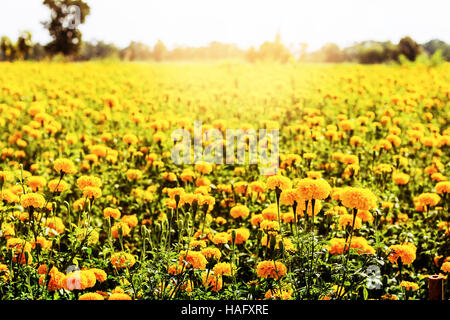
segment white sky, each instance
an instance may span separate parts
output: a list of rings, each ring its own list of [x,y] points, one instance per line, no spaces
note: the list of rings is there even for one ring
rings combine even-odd
[[[169,48],[178,45],[205,45],[214,40],[229,43],[234,43],[243,48],[257,46],[266,40],[273,40],[279,29],[284,44],[295,45],[301,42],[309,43],[309,49],[317,49],[327,42],[334,42],[342,47],[363,40],[390,40],[396,43],[402,36],[409,35],[421,44],[436,37],[450,44],[450,0],[305,0],[163,0],[159,1],[147,0],[87,0],[92,12],[81,28],[84,40],[104,40],[125,48],[132,40],[139,41],[152,45],[160,38]],[[6,35],[15,41],[22,30],[32,31],[34,41],[45,43],[50,40],[48,33],[39,22],[49,19],[49,10],[42,4],[42,0],[0,0],[0,35]]]

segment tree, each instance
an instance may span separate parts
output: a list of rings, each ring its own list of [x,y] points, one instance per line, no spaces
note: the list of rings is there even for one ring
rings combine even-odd
[[[17,44],[17,52],[19,57],[26,60],[28,59],[33,47],[32,39],[32,35],[29,31],[25,31],[19,36]]]
[[[167,54],[167,49],[163,42],[160,40],[158,40],[154,47],[153,52],[153,56],[156,61],[160,61],[164,59],[166,54]]]
[[[323,53],[326,62],[340,62],[343,60],[343,56],[341,51],[338,45],[334,43],[328,43],[322,47],[321,50]]]
[[[11,41],[8,37],[4,36],[3,36],[0,41],[0,46],[1,56],[2,60],[12,61],[15,57],[16,53],[16,49]]]
[[[67,56],[74,55],[79,51],[82,40],[82,34],[78,28],[80,24],[84,23],[86,18],[90,12],[90,8],[88,4],[81,0],[44,0],[43,4],[50,8],[51,12],[51,20],[43,23],[46,29],[48,29],[53,40],[45,46],[46,50],[50,55],[61,53]]]
[[[414,61],[419,54],[421,53],[422,49],[420,45],[408,36],[401,39],[398,45],[399,50],[399,54],[403,55],[411,61]]]

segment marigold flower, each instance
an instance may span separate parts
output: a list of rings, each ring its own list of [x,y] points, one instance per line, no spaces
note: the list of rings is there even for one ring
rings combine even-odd
[[[419,287],[417,283],[405,281],[402,281],[399,286],[402,287],[403,287],[408,291],[415,291],[419,289]]]
[[[54,180],[50,180],[47,185],[48,185],[49,190],[53,193],[54,192],[62,192],[68,189],[68,185],[64,180],[60,179],[52,179]]]
[[[408,265],[412,263],[416,258],[416,247],[411,243],[405,243],[407,244],[394,245],[390,246],[389,249],[389,253],[388,258],[390,262],[394,264],[398,264],[398,259],[400,258],[402,263],[406,265]]]
[[[261,278],[271,278],[278,279],[286,274],[287,270],[286,266],[282,263],[277,261],[261,261],[257,266],[257,275]]]
[[[450,261],[446,261],[448,262],[444,262],[441,267],[441,270],[446,273],[450,273]]]
[[[291,180],[289,178],[279,175],[274,175],[269,177],[268,176],[267,182],[266,184],[268,189],[272,190],[276,190],[278,188],[279,190],[283,190],[291,188],[292,184]]]
[[[204,270],[206,267],[207,261],[205,257],[199,252],[195,251],[181,251],[179,255],[179,262],[180,264],[184,263],[186,264],[186,268],[190,268]]]
[[[105,218],[111,217],[115,219],[119,219],[121,215],[121,214],[120,210],[114,208],[108,207],[104,209],[103,212]]]
[[[328,197],[331,191],[331,187],[325,180],[305,178],[298,181],[296,188],[300,198],[307,200],[318,199],[316,200],[324,199]]]
[[[122,293],[112,293],[109,297],[108,301],[109,300],[132,300],[132,299],[128,294]]]
[[[239,204],[230,209],[230,215],[235,219],[240,218],[244,219],[248,217],[249,213],[249,209],[244,205]]]
[[[120,232],[121,232],[123,237],[128,236],[131,230],[127,223],[122,222],[118,222],[118,223],[111,227],[111,234],[114,238],[118,239],[120,236]]]
[[[440,196],[434,193],[421,193],[417,198],[417,200],[421,205],[426,206],[434,206],[438,204],[441,198],[440,197]]]
[[[350,227],[354,224],[353,228],[354,230],[359,229],[362,227],[362,220],[357,216],[356,215],[355,220],[353,223],[353,215],[351,214],[344,214],[339,216],[339,220],[338,221],[339,225],[343,228]]]
[[[248,239],[250,235],[250,231],[246,228],[237,228],[239,229],[234,229],[228,230],[229,237],[229,241],[232,242],[232,234],[231,234],[233,230],[237,233],[236,234],[235,244],[241,244],[248,240]]]
[[[31,188],[33,192],[36,192],[44,187],[46,183],[46,179],[44,177],[40,176],[32,176],[27,178],[27,185]]]
[[[77,186],[82,190],[87,187],[91,187],[100,188],[102,184],[102,182],[100,178],[92,176],[88,176],[84,175],[77,179]]]
[[[220,259],[222,255],[219,249],[217,248],[213,248],[209,247],[201,250],[201,252],[205,257],[207,259],[214,259],[218,260]]]
[[[202,283],[205,288],[210,288],[211,291],[216,292],[221,290],[223,285],[223,281],[222,278],[211,274],[207,275],[209,274],[207,272],[203,272],[205,273],[202,273]]]
[[[83,196],[88,198],[90,199],[94,199],[98,198],[102,196],[102,192],[100,188],[88,186],[83,189]]]
[[[111,263],[117,268],[123,268],[127,267],[130,268],[134,265],[136,261],[134,256],[131,254],[124,252],[115,252],[111,257]]]
[[[79,297],[79,300],[104,300],[104,298],[101,294],[95,293],[85,293]]]
[[[53,166],[56,172],[57,171],[59,173],[72,174],[76,173],[76,169],[75,166],[71,160],[67,159],[58,159],[54,161]]]
[[[344,206],[350,209],[369,210],[376,207],[376,198],[374,194],[370,190],[362,188],[346,187],[340,195],[342,202]]]
[[[25,208],[31,207],[36,208],[41,208],[45,205],[45,201],[44,197],[40,194],[36,193],[28,193],[21,196],[21,205]]]
[[[230,263],[224,262],[220,262],[222,263],[217,263],[213,268],[214,275],[219,276],[223,276],[223,275],[227,276],[231,276],[231,275],[236,273],[237,267],[233,264],[232,266]]]

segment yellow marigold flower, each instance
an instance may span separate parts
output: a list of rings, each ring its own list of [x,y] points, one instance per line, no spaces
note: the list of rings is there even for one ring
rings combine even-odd
[[[340,195],[342,202],[344,206],[350,209],[369,210],[376,207],[376,197],[369,189],[349,187],[346,187]]]
[[[95,293],[86,293],[80,296],[79,295],[79,300],[104,300],[104,298],[101,294]]]
[[[177,187],[178,188],[174,188],[168,189],[168,194],[170,198],[170,199],[175,200],[178,198],[181,200],[181,197],[185,194],[185,190],[183,188]]]
[[[54,180],[50,180],[47,185],[48,185],[49,190],[53,193],[54,192],[62,192],[68,189],[68,185],[64,180],[56,179],[52,179]]]
[[[306,178],[298,181],[297,186],[296,184],[296,189],[299,195],[299,197],[305,200],[319,199],[324,199],[328,197],[331,191],[330,185],[325,180],[321,180]]]
[[[25,208],[31,207],[36,208],[41,208],[45,205],[45,201],[44,197],[40,194],[36,193],[28,193],[21,196],[21,205]]]
[[[112,293],[109,297],[108,301],[109,300],[132,300],[132,299],[128,294],[122,293]]]
[[[129,144],[129,145],[136,144],[138,142],[138,138],[133,134],[125,134],[122,139],[123,142]]]
[[[263,220],[260,224],[260,229],[265,231],[266,232],[278,232],[280,228],[279,224],[277,221],[273,220]]]
[[[240,218],[244,219],[248,217],[249,213],[249,209],[244,205],[239,204],[230,209],[230,215],[235,219]]]
[[[392,176],[392,180],[393,180],[395,184],[400,185],[405,185],[409,182],[410,176],[404,173],[398,172],[394,172]]]
[[[98,198],[102,196],[102,192],[100,188],[88,186],[83,189],[83,196],[88,198],[90,199],[94,199]]]
[[[286,274],[287,270],[286,266],[282,263],[277,261],[261,261],[257,266],[257,275],[261,278],[271,278],[278,279]]]
[[[131,230],[127,223],[121,222],[117,223],[111,227],[111,234],[114,238],[118,239],[120,236],[120,229],[122,233],[122,236],[128,236]]]
[[[117,209],[109,207],[108,207],[104,209],[103,212],[105,218],[111,217],[115,219],[119,219],[121,215],[121,212]]]
[[[199,252],[193,251],[181,251],[179,255],[179,262],[180,264],[184,263],[186,264],[186,268],[192,267],[193,269],[197,269],[204,270],[206,267],[207,261],[205,257]]]
[[[100,188],[102,184],[102,182],[100,178],[96,177],[84,175],[77,179],[77,186],[81,189],[83,190],[84,189],[87,187],[91,187]]]
[[[117,268],[123,268],[127,267],[130,268],[134,265],[136,261],[134,256],[131,254],[124,252],[115,252],[111,257],[111,263]]]
[[[53,166],[55,170],[56,171],[61,174],[71,174],[76,173],[76,169],[75,166],[71,160],[67,159],[58,159],[54,161]]]
[[[2,190],[1,196],[1,200],[5,201],[10,204],[19,202],[19,197],[10,190],[6,189],[7,190]]]
[[[406,265],[408,265],[412,263],[416,258],[416,247],[411,243],[407,243],[405,244],[397,245],[393,245],[389,247],[389,253],[388,258],[391,263],[393,263],[398,264],[398,259],[400,258],[402,263]]]
[[[286,177],[279,175],[274,175],[269,177],[268,176],[267,182],[266,184],[268,189],[273,190],[280,189],[278,190],[283,190],[288,189],[292,187],[292,183],[290,179]]]

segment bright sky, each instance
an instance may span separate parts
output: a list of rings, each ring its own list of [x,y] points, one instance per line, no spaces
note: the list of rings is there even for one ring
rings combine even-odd
[[[83,33],[84,40],[101,40],[114,43],[120,47],[126,47],[132,40],[154,45],[159,38],[169,47],[177,45],[206,45],[212,41],[217,41],[236,44],[243,48],[259,45],[266,40],[273,40],[278,30],[285,45],[297,45],[301,42],[309,43],[309,49],[317,49],[328,42],[334,42],[342,47],[363,40],[390,40],[396,43],[402,36],[409,35],[421,44],[436,37],[450,44],[450,25],[449,21],[450,1],[446,0],[300,0],[166,0],[159,1],[146,0],[86,0],[91,8],[91,14],[80,28]],[[0,4],[0,35],[6,35],[15,41],[22,30],[32,31],[34,41],[45,43],[50,40],[48,33],[39,22],[48,20],[50,11],[42,4],[42,0],[3,0]]]

